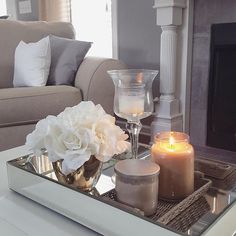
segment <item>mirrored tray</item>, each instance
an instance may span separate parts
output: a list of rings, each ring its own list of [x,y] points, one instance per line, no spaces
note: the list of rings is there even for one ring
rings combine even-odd
[[[194,204],[197,205],[200,198],[202,198],[203,202],[204,196],[209,188],[211,184],[211,180],[203,178],[202,174],[196,173],[195,172],[194,187],[194,192],[189,196],[181,201],[175,202],[170,202],[159,199],[156,212],[153,216],[147,217],[154,222],[159,222],[168,225],[171,221],[175,220],[176,217],[183,212],[189,207]],[[186,218],[190,218],[192,219],[188,219],[188,226],[190,226],[198,219],[199,215],[203,214],[208,210],[210,209],[210,206],[208,205],[206,199],[204,208],[199,208],[192,214],[185,216]],[[114,188],[106,193],[100,196],[105,197],[113,201],[117,202],[117,203],[120,207],[121,208],[128,208],[122,204],[118,202],[116,192]],[[186,226],[183,228],[179,228],[180,232],[184,232]],[[132,209],[138,213],[142,214],[139,209]]]
[[[138,235],[143,235],[147,233],[147,229],[149,235],[160,234],[174,235],[178,234],[199,235],[206,230],[219,215],[236,199],[236,195],[233,191],[225,193],[215,188],[210,187],[212,181],[205,178],[197,172],[195,175],[195,192],[187,198],[180,202],[169,203],[159,200],[157,212],[154,216],[148,218],[143,216],[140,211],[120,203],[116,200],[116,195],[113,184],[110,177],[113,173],[113,165],[118,160],[113,160],[104,165],[103,173],[94,191],[90,193],[83,192],[67,185],[66,186],[58,182],[51,164],[46,155],[37,157],[33,155],[22,156],[7,163],[9,184],[11,189],[31,199],[100,233],[106,235],[131,235],[131,233]],[[212,204],[212,196],[217,203],[217,196],[227,196],[228,200],[227,204],[221,204],[221,210]],[[202,166],[207,169],[201,162],[201,165],[196,165],[200,170]],[[230,172],[231,176],[234,171]],[[205,164],[209,163],[208,160]]]

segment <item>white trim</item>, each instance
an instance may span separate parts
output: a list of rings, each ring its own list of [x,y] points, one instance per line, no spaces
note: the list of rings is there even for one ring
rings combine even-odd
[[[186,0],[155,0],[156,16],[156,24],[162,27],[160,54],[160,93],[161,95],[158,103],[156,103],[155,110],[156,112],[151,127],[152,134],[151,136],[153,140],[155,134],[162,131],[183,131],[183,117],[181,108],[180,97],[181,92],[180,88],[182,81],[182,69],[183,63],[181,59],[184,46],[180,33],[182,29],[183,19],[183,13],[186,12]]]
[[[176,104],[174,112],[173,102],[169,101],[169,105],[164,103],[163,98],[164,91],[162,88],[160,100],[156,107],[157,114],[152,124],[152,128],[155,132],[159,129],[173,129],[180,128],[180,126],[177,127],[173,118],[176,115],[183,114],[183,131],[189,134],[190,112],[190,102],[191,82],[192,52],[193,30],[193,16],[194,0],[155,0],[155,7],[157,10],[157,25],[160,25],[164,29],[168,26],[177,26],[177,49],[176,54],[177,56],[174,65],[176,65],[176,72],[174,72],[174,67],[172,68],[175,75],[172,79],[176,80],[174,88],[175,88],[174,94],[177,101],[180,100],[180,105]],[[161,68],[163,65],[170,65],[169,60],[174,57],[169,54],[173,54],[173,44],[169,44],[168,50],[164,47],[166,43],[166,37],[162,41],[164,53],[161,56]],[[168,123],[166,119],[163,119],[164,115],[163,111],[170,111],[170,115],[171,119]],[[162,83],[166,90],[170,89],[170,86],[167,86],[166,75],[163,76],[163,68],[160,76],[164,77],[165,83]],[[179,107],[179,111],[175,109]],[[179,120],[180,125],[181,120]],[[170,53],[172,49],[172,53]]]
[[[180,62],[177,66],[178,81],[180,81],[179,91],[177,91],[179,98],[181,102],[181,112],[183,115],[183,131],[189,133],[190,111],[190,104],[191,82],[192,52],[193,30],[193,16],[194,0],[190,1],[187,1],[187,7],[183,11],[183,23],[179,33],[180,35],[180,39],[178,43],[178,47],[181,51],[177,52],[180,57],[176,59]]]
[[[17,20],[17,16],[16,1],[14,0],[7,0],[6,3],[7,11],[7,15],[9,15],[9,19],[13,20]]]
[[[156,0],[155,3],[154,8],[171,7],[176,7],[185,8],[186,6],[186,0]]]
[[[111,9],[112,25],[112,57],[115,59],[119,59],[119,54],[118,45],[119,47],[118,38],[118,13],[117,15],[118,7],[117,3],[118,4],[117,0],[112,0],[111,3]]]

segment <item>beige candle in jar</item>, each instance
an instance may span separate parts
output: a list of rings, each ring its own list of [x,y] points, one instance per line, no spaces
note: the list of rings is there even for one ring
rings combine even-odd
[[[186,134],[178,132],[162,132],[155,137],[155,143],[153,144],[151,152],[152,160],[160,166],[159,187],[159,197],[163,199],[170,200],[179,200],[184,198],[191,194],[194,190],[194,151],[192,146],[189,142],[189,136]]]
[[[158,199],[158,179],[160,167],[156,164],[151,161],[147,160],[128,159],[126,160],[120,161],[115,165],[116,181],[116,185],[115,187],[117,194],[118,201],[138,209],[144,212],[144,215],[148,216],[153,215],[156,211]]]

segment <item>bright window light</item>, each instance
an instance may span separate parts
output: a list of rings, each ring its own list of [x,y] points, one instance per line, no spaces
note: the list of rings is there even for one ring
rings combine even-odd
[[[72,25],[74,25],[76,33],[76,39],[83,41],[88,41],[93,42],[91,49],[89,51],[88,55],[92,56],[105,57],[112,57],[112,29],[111,6],[111,0],[71,0]]]
[[[6,5],[6,0],[0,0],[0,16],[2,16],[7,14]]]

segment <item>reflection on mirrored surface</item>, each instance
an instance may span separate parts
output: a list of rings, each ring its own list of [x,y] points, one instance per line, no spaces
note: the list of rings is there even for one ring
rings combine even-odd
[[[174,218],[169,221],[166,221],[165,225],[171,230],[189,235],[199,235],[211,225],[216,219],[220,215],[236,200],[236,165],[218,163],[220,166],[213,166],[215,165],[214,161],[196,160],[195,167],[197,171],[203,172],[209,170],[208,165],[211,167],[211,171],[205,173],[205,178],[210,179],[212,183],[211,187],[207,190],[207,193],[201,196],[183,211],[178,213]],[[160,216],[156,217],[153,216],[148,218],[143,216],[142,212],[120,203],[116,199],[116,194],[114,191],[114,185],[111,181],[110,177],[113,173],[113,167],[117,160],[112,160],[108,163],[105,163],[102,175],[94,190],[91,193],[95,198],[108,204],[116,207],[125,211],[132,212],[135,216],[139,216],[144,220],[149,220],[161,226],[163,222],[161,216],[163,208],[167,213],[172,211],[170,210],[180,203],[177,203],[173,205],[159,201],[159,211]],[[41,177],[44,179],[58,183],[58,181],[46,153],[38,157],[31,155],[24,156],[11,161],[8,164],[22,170]],[[28,181],[32,187],[30,193],[33,199],[44,185],[38,182],[34,182],[34,178],[32,178]],[[149,151],[141,153],[142,158],[149,158]],[[218,173],[214,173],[213,170],[218,171],[220,169],[228,172],[220,175]],[[221,168],[221,166],[227,166],[227,168]],[[81,190],[73,189],[79,192]],[[35,187],[34,194],[32,191]],[[209,174],[214,176],[215,177],[209,176]]]
[[[49,160],[47,156],[47,153],[37,157],[34,154],[30,155],[16,159],[15,160],[15,164],[19,165],[20,167],[32,172],[45,176],[52,179],[57,180],[57,179],[54,172],[53,171],[52,163]]]
[[[58,180],[54,171],[52,163],[49,161],[46,151],[44,154],[40,156],[36,156],[32,154],[27,156],[21,157],[11,161],[11,163],[21,168],[52,180],[58,182]],[[101,177],[101,181],[100,179],[96,186],[96,187],[90,194],[100,195],[108,191],[113,188],[114,188],[114,184],[111,181],[110,177],[103,174]],[[106,165],[104,165],[104,170],[110,167],[109,163],[106,163]],[[111,165],[114,165],[115,161],[111,161]]]

